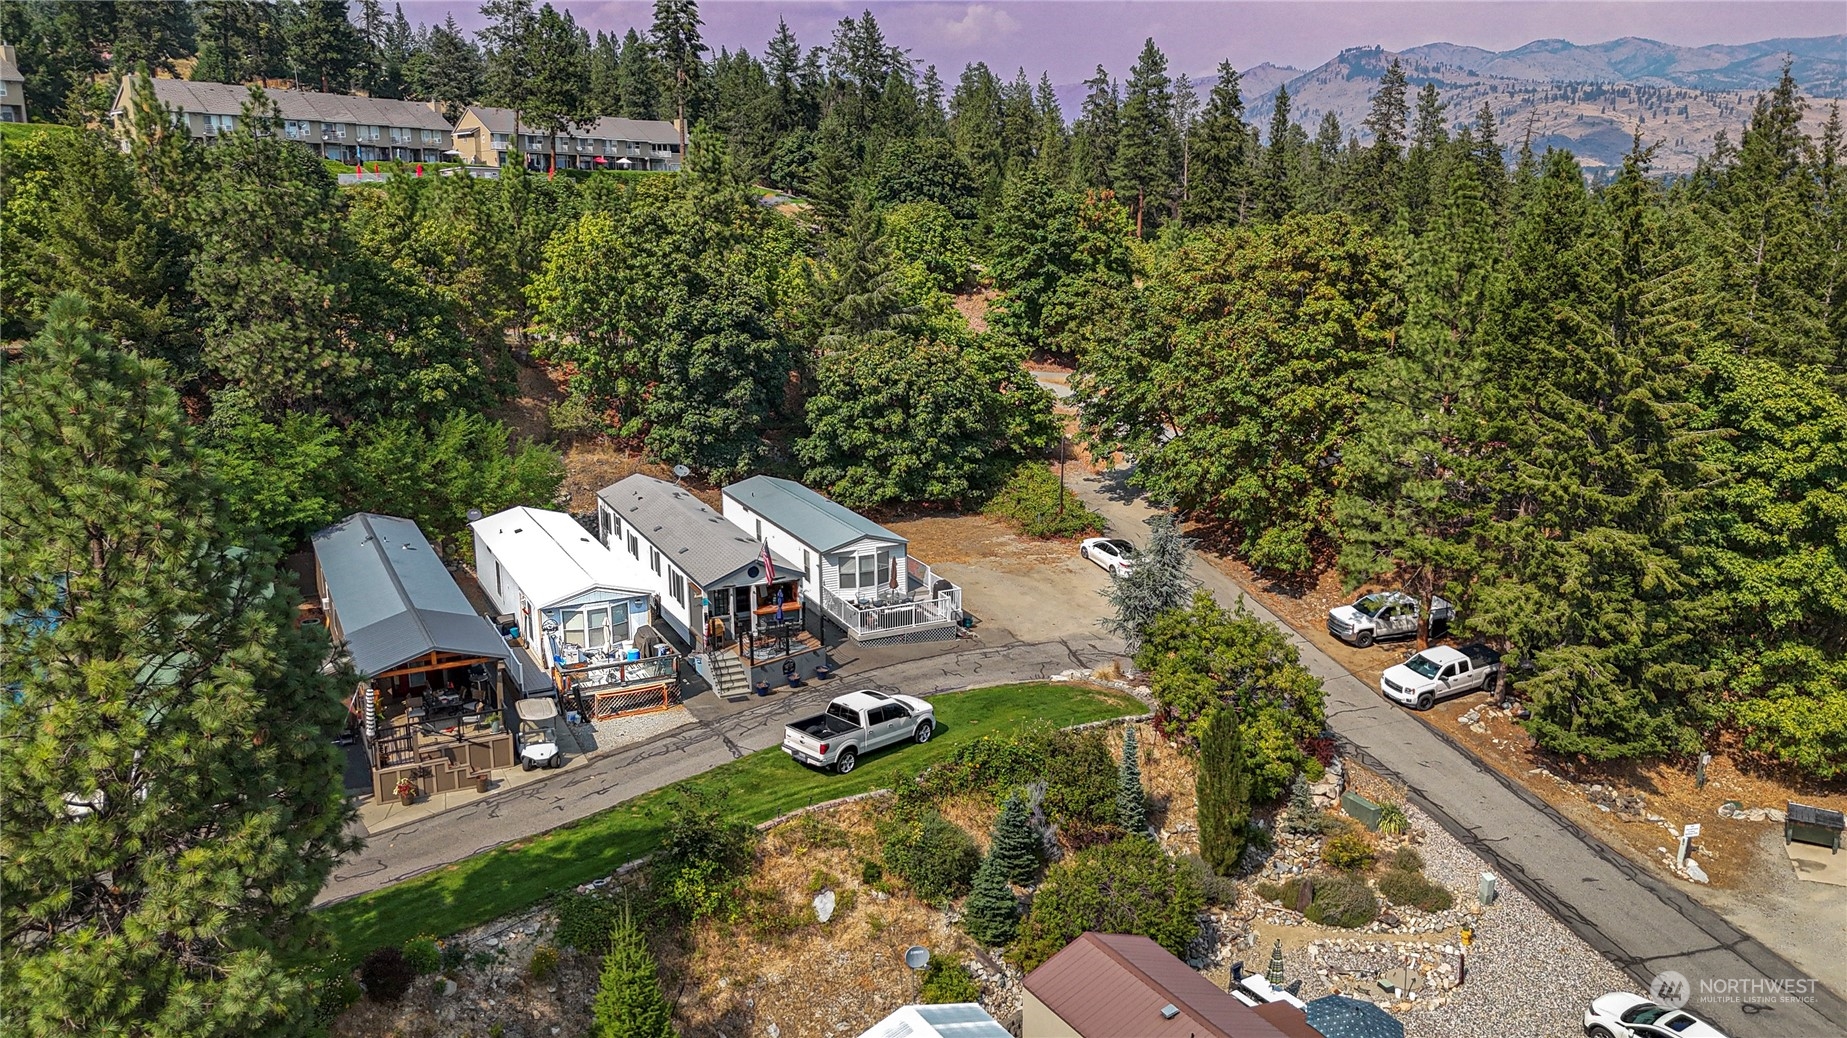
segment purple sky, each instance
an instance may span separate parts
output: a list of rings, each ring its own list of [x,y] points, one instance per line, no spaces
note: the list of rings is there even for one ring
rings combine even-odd
[[[920,67],[933,62],[951,87],[964,63],[980,59],[1004,74],[1024,65],[1032,79],[1047,69],[1058,84],[1078,82],[1101,62],[1119,77],[1132,63],[1145,37],[1154,35],[1174,70],[1202,76],[1227,57],[1241,70],[1266,61],[1308,69],[1320,64],[1345,47],[1379,44],[1393,50],[1438,41],[1505,51],[1539,38],[1563,38],[1582,45],[1630,35],[1689,46],[1847,33],[1847,8],[1840,3],[1739,0],[1726,3],[1693,3],[1668,0],[1561,0],[1554,2],[1344,0],[1340,2],[1112,0],[1010,0],[1006,2],[918,2],[914,0],[783,0],[707,0],[700,5],[708,43],[761,53],[780,16],[786,19],[805,48],[827,43],[838,20],[871,8],[890,41],[908,48]],[[633,0],[551,0],[592,31],[648,27],[652,4]],[[439,21],[450,11],[467,28],[479,27],[478,5],[415,0],[402,5],[411,21]]]

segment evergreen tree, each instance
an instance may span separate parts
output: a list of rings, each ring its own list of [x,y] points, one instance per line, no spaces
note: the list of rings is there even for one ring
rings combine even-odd
[[[568,10],[561,13],[547,3],[540,8],[527,37],[519,43],[525,52],[524,62],[533,72],[518,94],[525,122],[555,138],[572,126],[583,127],[594,121],[596,114],[588,91],[591,67],[588,39],[583,30],[578,28]]]
[[[1117,86],[1103,66],[1099,65],[1093,77],[1085,82],[1087,90],[1080,117],[1073,129],[1072,154],[1072,179],[1077,188],[1111,188],[1121,132],[1120,98]]]
[[[1228,876],[1236,873],[1246,843],[1251,807],[1250,776],[1244,764],[1245,756],[1242,727],[1237,713],[1230,706],[1219,706],[1208,716],[1200,738],[1196,777],[1196,798],[1202,859],[1219,875]]]
[[[1010,943],[1017,933],[1020,914],[1019,901],[1009,884],[1005,868],[991,853],[975,871],[970,893],[963,906],[961,922],[964,930],[982,946],[996,947]]]
[[[443,23],[430,29],[424,46],[416,51],[407,64],[406,75],[412,96],[441,103],[445,119],[457,122],[481,92],[484,69],[481,55],[472,42],[467,40],[451,14]]]
[[[1024,886],[1034,882],[1044,858],[1044,843],[1032,826],[1025,798],[1018,792],[1009,797],[996,821],[989,848],[989,859],[1007,881]]]
[[[597,1038],[673,1038],[672,1007],[661,989],[656,962],[648,950],[644,937],[625,904],[612,929],[609,952],[604,956],[599,988],[593,1004]]]
[[[267,544],[220,520],[220,487],[195,462],[187,426],[162,366],[107,349],[73,298],[50,307],[42,334],[0,373],[0,526],[0,612],[13,619],[0,676],[12,699],[0,719],[8,752],[0,756],[0,879],[8,890],[0,916],[0,1028],[18,1035],[129,1034],[195,1037],[300,1033],[312,1015],[313,985],[302,969],[316,931],[308,909],[340,855],[351,849],[335,734],[344,720],[351,673],[322,671],[331,647],[320,628],[296,629],[290,616],[295,599]]]
[[[625,118],[644,119],[656,119],[660,116],[659,83],[655,71],[656,66],[651,43],[631,26],[623,39],[618,60],[617,83],[620,100],[617,115]]]
[[[1147,836],[1149,832],[1146,793],[1141,781],[1137,741],[1134,725],[1125,728],[1122,759],[1119,767],[1117,799],[1121,827],[1131,836]]]
[[[288,12],[283,28],[288,58],[295,69],[323,92],[349,90],[364,56],[365,44],[350,19],[348,0],[300,0],[284,11]]]
[[[1111,172],[1112,185],[1126,197],[1133,193],[1134,226],[1139,237],[1160,223],[1159,211],[1177,199],[1179,139],[1167,59],[1150,36],[1129,76],[1121,108],[1120,131]]]
[[[689,100],[697,94],[703,56],[707,49],[700,32],[703,25],[695,0],[655,0],[650,42],[661,68],[668,95],[672,100],[680,137],[680,154],[686,155]]]
[[[1394,57],[1381,79],[1364,124],[1372,135],[1372,143],[1364,152],[1359,165],[1357,191],[1354,200],[1356,211],[1367,217],[1375,228],[1387,226],[1402,210],[1404,189],[1401,174],[1408,116],[1407,81],[1401,62]]]
[[[1063,180],[1068,173],[1070,158],[1070,142],[1063,115],[1049,74],[1043,73],[1035,90],[1034,170],[1049,180],[1056,182]]]
[[[1201,117],[1188,136],[1189,150],[1187,193],[1183,213],[1189,225],[1211,224],[1234,225],[1244,222],[1250,215],[1251,178],[1247,152],[1248,138],[1237,70],[1228,60],[1219,64],[1216,82],[1209,93]]]
[[[1276,95],[1263,158],[1262,174],[1257,193],[1262,215],[1268,221],[1280,221],[1295,209],[1293,175],[1297,158],[1292,154],[1291,143],[1290,98],[1285,85],[1279,87]]]
[[[194,81],[242,83],[279,71],[285,64],[283,57],[284,39],[276,5],[256,0],[198,0],[193,12],[196,28],[197,60],[189,76]]]
[[[1135,556],[1133,568],[1112,581],[1103,593],[1111,602],[1115,615],[1104,620],[1106,629],[1123,638],[1133,652],[1153,621],[1167,611],[1182,607],[1190,600],[1194,583],[1188,575],[1192,557],[1192,540],[1181,533],[1178,519],[1171,511],[1161,510],[1147,520],[1150,530],[1148,545]]]

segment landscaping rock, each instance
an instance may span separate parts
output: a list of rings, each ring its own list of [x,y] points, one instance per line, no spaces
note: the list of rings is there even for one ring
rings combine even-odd
[[[836,896],[834,891],[827,889],[816,895],[813,901],[814,911],[819,922],[826,923],[830,920],[836,906]]]
[[[1709,882],[1708,876],[1694,860],[1688,859],[1685,864],[1685,869],[1688,879],[1696,883],[1705,884]]]
[[[1344,788],[1344,767],[1339,757],[1335,757],[1326,768],[1322,779],[1309,785],[1311,796],[1316,806],[1323,810],[1332,810],[1336,808]]]

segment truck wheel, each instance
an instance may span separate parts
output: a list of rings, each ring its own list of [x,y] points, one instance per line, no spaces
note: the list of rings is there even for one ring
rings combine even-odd
[[[915,741],[920,744],[927,743],[933,737],[934,731],[934,721],[926,721],[918,726],[915,735]]]
[[[1417,699],[1417,708],[1420,710],[1428,710],[1432,708],[1434,702],[1434,698],[1431,694],[1427,693]]]
[[[856,751],[852,749],[847,749],[842,751],[837,759],[835,766],[836,773],[844,775],[851,772],[856,767]]]
[[[1374,640],[1374,635],[1372,631],[1368,630],[1361,630],[1355,636],[1355,644],[1362,649],[1371,646]]]

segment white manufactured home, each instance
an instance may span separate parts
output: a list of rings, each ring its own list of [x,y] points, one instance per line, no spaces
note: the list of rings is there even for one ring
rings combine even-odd
[[[615,557],[586,528],[566,513],[520,506],[472,522],[478,581],[499,615],[511,617],[523,646],[567,695],[576,694],[593,718],[672,704],[677,691],[677,654],[650,627],[651,592],[626,580]]]
[[[598,537],[616,561],[619,578],[629,585],[645,588],[658,597],[658,619],[697,654],[702,674],[708,665],[721,672],[707,675],[727,695],[731,659],[748,666],[750,680],[779,684],[785,677],[807,678],[823,660],[820,642],[804,630],[803,574],[796,561],[748,535],[682,487],[637,473],[598,492]]]
[[[907,539],[796,482],[765,476],[754,476],[724,488],[722,501],[725,519],[779,554],[800,559],[804,573],[803,589],[809,603],[859,641],[918,640],[952,636],[961,615],[961,589],[909,555]]]

